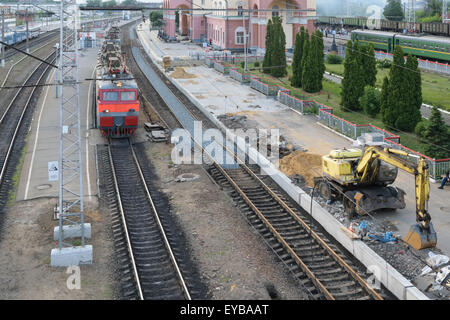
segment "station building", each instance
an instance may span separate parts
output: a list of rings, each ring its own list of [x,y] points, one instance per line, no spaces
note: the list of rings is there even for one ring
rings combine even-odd
[[[163,0],[163,8],[178,9],[180,11],[164,11],[164,32],[171,38],[175,37],[176,33],[187,36],[195,43],[211,42],[213,48],[234,51],[244,51],[244,34],[248,34],[248,48],[253,52],[261,53],[265,51],[266,28],[268,20],[275,16],[281,16],[286,39],[286,49],[292,49],[295,41],[295,36],[302,26],[306,27],[310,32],[314,30],[313,18],[316,14],[316,0],[248,0],[244,1],[240,0]],[[201,11],[187,11],[191,8],[197,9],[204,8],[212,8],[211,12]],[[303,12],[281,11],[284,9],[312,10]],[[176,12],[178,12],[178,31],[176,21]],[[256,11],[270,9],[276,11]],[[245,12],[241,9],[251,9]],[[213,9],[222,9],[216,11]]]

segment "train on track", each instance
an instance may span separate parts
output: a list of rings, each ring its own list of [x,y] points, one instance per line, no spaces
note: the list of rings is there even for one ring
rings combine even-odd
[[[377,31],[359,30],[353,30],[351,36],[353,41],[357,40],[361,43],[372,44],[376,50],[382,50],[389,53],[393,52],[396,46],[400,46],[405,54],[411,54],[424,59],[432,59],[450,62],[450,38],[433,36],[406,35],[390,32]]]
[[[344,26],[345,28],[352,29],[368,29],[369,24],[376,30],[396,32],[403,32],[403,30],[413,30],[417,33],[425,33],[443,36],[450,36],[450,23],[424,23],[418,22],[414,23],[403,21],[392,21],[384,19],[370,19],[366,17],[349,17],[345,18],[325,16],[317,17],[316,24],[319,25]]]
[[[99,62],[97,66],[96,80],[95,84],[96,90],[96,105],[97,127],[101,132],[103,136],[110,138],[124,138],[132,136],[138,127],[140,107],[139,98],[139,92],[137,84],[125,63],[125,57],[120,48],[120,40],[118,36],[117,29],[113,30],[110,29],[104,42],[99,57]]]
[[[6,32],[5,34],[5,38],[3,39],[2,40],[1,35],[0,33],[0,38],[1,40],[9,45],[13,45],[26,41],[27,37],[25,28],[18,28],[15,30],[10,32]],[[39,27],[30,27],[28,31],[29,31],[29,40],[36,38],[41,34],[41,28]]]

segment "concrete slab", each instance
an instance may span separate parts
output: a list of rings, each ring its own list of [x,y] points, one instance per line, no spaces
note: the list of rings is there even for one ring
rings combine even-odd
[[[40,197],[59,197],[59,181],[49,181],[48,172],[48,161],[58,161],[59,157],[59,98],[55,97],[55,86],[49,86],[44,89],[38,101],[37,107],[35,111],[27,146],[23,169],[22,170],[17,195],[17,200],[25,200]],[[97,180],[95,166],[95,157],[94,146],[89,145],[86,131],[89,127],[90,119],[90,114],[89,110],[92,97],[91,81],[83,81],[80,85],[81,129],[82,145],[83,174],[84,184],[84,194],[88,196],[96,194],[97,190],[95,184]],[[92,78],[98,49],[93,48],[84,50],[80,55],[79,72],[79,79]],[[52,71],[46,81],[52,84],[55,80],[55,71]]]
[[[51,254],[51,258],[50,265],[56,267],[60,267],[77,266],[83,264],[92,264],[93,260],[93,250],[92,245],[84,245],[86,246],[81,246],[65,248],[60,249],[56,248],[52,249]]]
[[[66,225],[64,226],[63,227],[63,239],[81,237],[82,235],[82,230],[81,225]],[[89,239],[91,238],[91,224],[89,223],[84,223],[84,236]],[[53,239],[55,240],[59,240],[59,226],[55,227],[54,226]]]

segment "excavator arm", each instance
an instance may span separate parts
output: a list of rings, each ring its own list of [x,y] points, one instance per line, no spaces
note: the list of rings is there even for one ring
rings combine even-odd
[[[423,158],[410,154],[401,150],[386,148],[382,148],[375,146],[370,146],[365,149],[361,157],[355,170],[355,174],[358,176],[361,183],[372,184],[375,180],[379,169],[380,161],[383,161],[415,176],[416,213],[416,218],[417,224],[413,225],[404,240],[416,249],[421,249],[435,246],[437,241],[436,234],[431,223],[431,217],[428,212],[428,203],[430,190],[428,164]],[[419,158],[417,164],[410,162],[400,156],[410,156]]]

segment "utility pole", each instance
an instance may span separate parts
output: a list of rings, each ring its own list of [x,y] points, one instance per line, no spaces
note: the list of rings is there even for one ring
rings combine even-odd
[[[446,22],[448,19],[447,4],[447,0],[443,0],[442,11],[442,23],[446,23]]]
[[[2,8],[2,41],[5,42],[5,38],[4,34],[5,28],[5,17],[4,19],[5,14],[5,10],[6,9]],[[5,49],[6,49],[2,44],[1,47],[1,65],[4,69],[5,65]]]
[[[245,66],[244,71],[247,72],[247,34],[245,26],[245,16],[243,13],[242,16],[243,27],[244,37],[244,60]]]
[[[54,228],[54,239],[58,241],[58,247],[51,250],[51,266],[67,266],[92,263],[92,245],[85,245],[85,238],[90,238],[90,224],[84,224],[83,171],[83,164],[81,150],[81,121],[79,95],[78,56],[78,39],[77,35],[79,10],[75,0],[61,0],[60,21],[59,66],[59,91],[60,119],[60,143],[58,167],[59,179],[59,205],[57,209],[58,214],[59,226]],[[75,245],[72,239],[67,242],[66,238],[77,238],[81,240]],[[67,23],[63,20],[66,13]]]
[[[28,7],[26,7],[25,12],[26,31],[26,52],[29,53],[29,30],[28,13]]]

